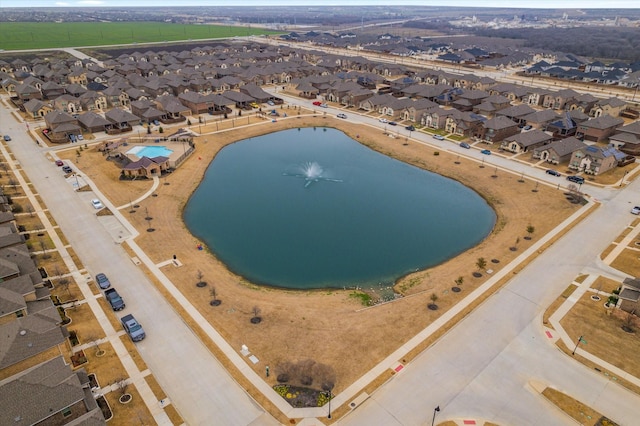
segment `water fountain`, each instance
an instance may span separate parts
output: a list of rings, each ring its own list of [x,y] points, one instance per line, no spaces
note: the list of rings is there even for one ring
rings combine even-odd
[[[307,162],[299,167],[299,173],[283,173],[283,175],[296,177],[305,179],[305,183],[304,187],[306,188],[310,185],[315,182],[321,181],[336,182],[342,182],[342,180],[330,178],[323,176],[324,170],[320,164],[314,161],[312,162]]]

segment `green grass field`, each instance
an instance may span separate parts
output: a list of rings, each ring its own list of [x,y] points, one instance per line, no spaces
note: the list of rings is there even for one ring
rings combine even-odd
[[[257,28],[230,26],[198,25],[188,25],[150,22],[90,23],[34,23],[2,22],[0,34],[0,49],[11,50],[114,45],[121,44],[158,42],[169,41],[181,41],[254,35],[275,34],[277,33]]]

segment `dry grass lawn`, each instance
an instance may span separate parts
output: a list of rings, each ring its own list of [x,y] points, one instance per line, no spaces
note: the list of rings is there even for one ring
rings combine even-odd
[[[477,258],[499,259],[500,263],[487,266],[497,271],[580,207],[566,201],[561,190],[541,184],[534,193],[535,181],[519,182],[520,176],[501,171],[493,179],[494,167],[479,168],[479,163],[463,158],[455,165],[456,158],[445,151],[414,142],[385,137],[380,130],[319,115],[294,118],[247,127],[231,129],[230,122],[216,123],[219,129],[226,126],[231,130],[197,138],[195,154],[168,178],[164,178],[155,196],[141,201],[138,211],[150,211],[156,232],[144,232],[148,226],[143,214],[128,214],[128,207],[120,211],[141,232],[136,241],[155,262],[169,260],[175,253],[183,264],[180,268],[166,267],[162,270],[231,345],[239,350],[243,343],[262,361],[253,368],[262,375],[265,364],[276,370],[278,363],[310,358],[333,367],[337,376],[335,391],[339,392],[426,326],[437,316],[459,301],[463,296],[486,280],[486,273],[480,279],[472,276]],[[349,292],[340,290],[290,291],[257,286],[230,272],[211,252],[196,250],[197,239],[186,228],[182,221],[182,210],[214,157],[224,146],[238,140],[284,129],[311,126],[329,126],[338,128],[372,149],[425,169],[453,178],[474,189],[492,205],[498,216],[495,228],[487,239],[467,252],[436,267],[400,279],[397,285],[408,297],[363,311],[357,300],[349,297]],[[118,180],[119,170],[92,147],[82,153],[78,168],[91,179],[114,204],[127,206],[151,187],[151,182],[122,182]],[[209,290],[195,287],[198,269],[204,273],[205,280],[215,286],[223,305],[211,308]],[[435,313],[426,309],[431,293],[437,293],[440,310]],[[458,276],[464,276],[463,292],[457,295],[449,290]],[[261,309],[262,323],[254,325],[249,322],[254,305]],[[524,239],[528,224],[535,227],[532,242]],[[520,241],[516,252],[508,250],[518,237]],[[213,124],[208,123],[202,131],[215,131]],[[74,159],[75,151],[61,154]],[[275,373],[268,381],[275,385]]]
[[[124,405],[117,400],[121,396],[119,391],[110,392],[105,395],[114,416],[109,422],[109,426],[128,426],[133,424],[150,425],[155,425],[157,424],[149,411],[143,401],[134,385],[129,385],[126,389],[126,393],[132,394],[132,401]]]
[[[602,415],[588,406],[555,389],[547,387],[542,393],[548,400],[557,406],[563,411],[582,425],[595,425]]]
[[[636,250],[624,249],[615,259],[610,265],[612,267],[633,276],[640,276],[640,252]]]
[[[585,293],[561,321],[561,325],[573,341],[577,341],[579,337],[583,336],[587,343],[581,344],[581,348],[636,377],[640,377],[640,357],[634,356],[620,356],[620,354],[635,354],[640,353],[640,321],[635,316],[635,325],[636,333],[627,333],[621,328],[626,319],[627,313],[614,309],[612,315],[607,315],[604,307],[605,297],[598,301],[592,301],[590,293]]]
[[[603,292],[609,294],[620,287],[621,283],[617,281],[601,276],[599,276],[594,282],[591,286],[592,289],[596,289],[600,292]],[[601,299],[606,299],[606,295],[600,295]]]
[[[87,303],[81,304],[71,308],[66,309],[66,313],[67,317],[71,318],[72,322],[67,325],[67,329],[76,331],[81,344],[86,343],[91,340],[104,338],[105,334]],[[94,339],[90,339],[93,335]]]

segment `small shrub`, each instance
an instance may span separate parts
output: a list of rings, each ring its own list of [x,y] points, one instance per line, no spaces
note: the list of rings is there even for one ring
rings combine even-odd
[[[439,151],[435,151],[433,155],[435,156],[439,156],[440,155]]]

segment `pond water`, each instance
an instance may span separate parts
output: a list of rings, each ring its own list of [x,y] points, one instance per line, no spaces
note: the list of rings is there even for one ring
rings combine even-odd
[[[189,230],[206,244],[228,268],[253,283],[293,289],[373,287],[386,287],[405,274],[439,264],[478,244],[491,232],[495,222],[495,214],[488,204],[475,192],[455,181],[408,165],[367,148],[338,130],[327,128],[304,128],[284,131],[237,142],[222,149],[210,165],[203,180],[185,207],[184,220]]]

